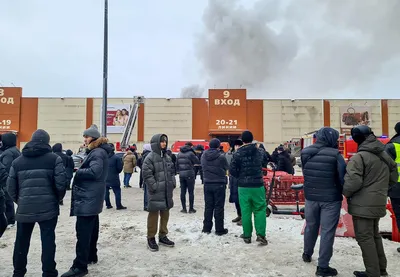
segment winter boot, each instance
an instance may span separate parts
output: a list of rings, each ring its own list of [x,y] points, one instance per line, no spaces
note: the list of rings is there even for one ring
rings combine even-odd
[[[311,261],[311,256],[307,254],[303,253],[302,256],[303,261],[306,263],[310,263]]]
[[[114,207],[112,206],[107,206],[107,209],[112,209]]]
[[[242,226],[242,220],[241,220],[237,222],[238,227],[239,226]]]
[[[325,268],[317,267],[317,270],[315,275],[321,277],[328,277],[337,276],[338,274],[337,270],[333,268],[329,267]]]
[[[59,205],[64,205],[63,202],[63,200],[60,200],[59,203]]]
[[[246,244],[251,244],[251,237],[249,238],[245,238],[243,234],[239,236],[241,237],[239,238],[242,238]]]
[[[217,232],[216,230],[215,234],[219,236],[222,236],[228,234],[228,229],[222,229],[224,230]]]
[[[257,237],[256,241],[260,243],[259,244],[260,246],[264,246],[268,245],[268,242],[266,238],[264,237],[266,236],[263,236],[257,235]]]
[[[121,205],[120,207],[117,207],[117,210],[124,210],[128,208]]]
[[[183,213],[187,213],[187,210],[185,209],[183,209],[179,212]]]
[[[87,275],[88,274],[88,270],[86,269],[87,270],[83,270],[76,268],[72,267],[71,269],[70,267],[70,270],[62,275],[60,276],[63,277],[82,277]]]
[[[381,271],[380,274],[382,276],[389,276],[388,272],[385,270],[383,271]]]
[[[153,252],[159,251],[159,247],[157,243],[156,242],[155,238],[149,238],[148,241],[148,249]]]
[[[237,222],[241,221],[241,216],[239,216],[232,220],[233,223],[237,223]]]
[[[203,229],[202,232],[202,233],[209,234],[212,232],[210,231],[208,231]]]
[[[197,212],[198,211],[193,208],[191,208],[190,210],[189,208],[189,213],[192,214],[193,214]]]
[[[175,243],[173,241],[169,240],[167,236],[163,236],[165,237],[160,237],[159,239],[159,243],[162,245],[169,247],[174,247],[175,245]]]
[[[366,272],[358,271],[354,271],[353,274],[354,276],[359,277],[368,277],[368,276]]]
[[[400,246],[398,249],[397,247],[397,252],[399,252],[400,254]]]

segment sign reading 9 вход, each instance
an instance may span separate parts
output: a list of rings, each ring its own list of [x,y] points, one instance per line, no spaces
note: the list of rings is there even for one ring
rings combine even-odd
[[[20,109],[22,90],[21,88],[0,88],[0,132],[9,131],[19,131],[20,123]]]
[[[246,129],[246,89],[209,89],[209,130],[212,131],[225,132],[230,133],[228,132],[242,131]]]

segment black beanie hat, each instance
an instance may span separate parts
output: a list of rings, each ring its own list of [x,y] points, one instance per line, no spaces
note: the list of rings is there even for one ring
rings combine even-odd
[[[396,132],[396,134],[400,134],[400,122],[398,122],[395,126],[394,128]]]
[[[239,139],[238,139],[234,141],[234,146],[242,146],[243,145],[243,141]]]
[[[220,146],[220,140],[216,138],[213,138],[210,142],[209,144],[210,148],[218,149]]]
[[[354,127],[351,131],[351,135],[354,141],[359,145],[364,142],[369,135],[373,134],[372,129],[365,125],[361,125]]]
[[[253,140],[253,135],[249,130],[248,132],[247,130],[243,132],[241,136],[242,141],[245,143],[251,143]]]
[[[38,129],[32,134],[31,141],[44,143],[45,144],[49,144],[50,142],[50,138],[49,134],[45,131],[41,129]]]

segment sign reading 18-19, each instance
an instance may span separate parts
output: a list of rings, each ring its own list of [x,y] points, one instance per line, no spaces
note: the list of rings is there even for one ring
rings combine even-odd
[[[5,120],[0,120],[0,129],[10,129],[11,127],[12,120],[11,122],[11,120],[7,120],[3,119]]]
[[[218,126],[218,129],[236,129],[237,127],[238,122],[237,120],[233,120],[217,119],[216,122],[216,126]]]

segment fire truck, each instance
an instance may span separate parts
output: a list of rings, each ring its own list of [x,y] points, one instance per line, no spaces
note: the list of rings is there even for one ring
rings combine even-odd
[[[344,134],[340,134],[338,142],[338,148],[340,152],[343,156],[346,161],[347,162],[351,157],[357,153],[357,144],[351,137],[351,136]],[[301,149],[305,148],[306,147],[315,143],[316,139],[316,132],[318,131],[312,131],[314,132],[306,133],[301,139]],[[378,141],[379,140],[384,144],[388,143],[391,139],[386,136],[377,136]]]

